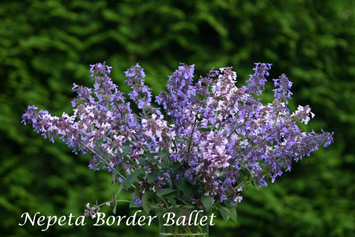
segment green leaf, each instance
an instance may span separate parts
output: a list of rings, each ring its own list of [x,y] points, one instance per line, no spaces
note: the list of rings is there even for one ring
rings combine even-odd
[[[116,183],[116,178],[118,171],[119,169],[120,171],[121,165],[117,165],[115,169],[115,172],[113,172],[112,177],[112,182],[115,183]]]
[[[148,180],[147,178],[148,183],[154,182],[160,175],[160,172],[153,172],[149,174],[148,175]]]
[[[164,150],[160,150],[158,153],[160,158],[163,158],[169,155],[169,150],[165,149]]]
[[[166,197],[169,201],[170,203],[174,208],[176,205],[176,198],[175,200],[176,195],[174,194],[169,194],[171,195],[167,195]]]
[[[100,151],[100,148],[103,143],[103,139],[100,140],[95,143],[95,151]]]
[[[228,208],[228,209],[230,212],[230,217],[232,220],[237,221],[237,215],[236,206],[232,207]]]
[[[245,175],[245,173],[241,171],[239,173],[238,181],[237,179],[238,183],[244,182],[243,181],[247,180],[247,175]]]
[[[147,155],[146,153],[146,157],[151,161],[157,160],[154,158],[157,154],[148,153]]]
[[[170,167],[170,163],[169,163],[168,159],[164,158],[166,159],[154,159],[153,157],[149,159],[150,161],[158,166],[162,167],[163,168]]]
[[[180,162],[176,161],[177,162],[173,162],[172,167],[172,169],[176,170],[180,168],[182,164]]]
[[[252,180],[254,176],[253,175],[253,174],[249,168],[245,166],[242,166],[241,171],[243,174],[247,176],[249,180]]]
[[[159,164],[159,160],[157,164],[157,165],[162,166],[160,167],[165,168],[170,167],[170,165],[169,161],[165,158],[164,160],[163,158]]]
[[[260,187],[256,180],[253,178],[251,181],[253,186],[256,186],[254,187],[259,188]]]
[[[98,211],[100,211],[100,205],[99,205],[97,200],[96,199],[96,204],[98,208],[97,212]]]
[[[125,183],[125,182],[124,180],[121,184],[120,182],[119,188],[114,197],[115,200],[115,202],[118,196],[122,190]],[[116,214],[117,203],[116,201],[113,209],[113,213]]]
[[[159,199],[153,198],[149,201],[149,206],[152,208],[156,208],[160,206],[161,205],[163,201]]]
[[[98,170],[101,165],[102,167],[102,162],[101,161],[95,165],[94,170],[95,172],[97,168]]]
[[[165,168],[166,167],[170,167],[170,165],[169,160],[165,158],[166,159],[155,159],[154,157],[158,155],[159,154],[152,154],[150,153],[146,155],[149,160],[150,161],[158,166]],[[159,156],[160,158],[160,155]]]
[[[173,192],[177,192],[176,191],[175,189],[167,188],[165,189],[159,189],[156,193],[156,194],[158,197],[165,196],[163,195],[169,194]]]
[[[120,185],[118,191],[115,195],[115,200],[117,197],[120,193],[126,181],[123,181]]]
[[[130,208],[140,208],[138,207],[134,204],[134,200],[132,200],[129,205]]]
[[[178,200],[182,201],[185,205],[189,205],[187,201],[185,196],[179,195],[176,196]]]
[[[228,208],[224,207],[219,207],[219,210],[222,216],[225,221],[228,221],[230,217],[230,212]]]
[[[201,201],[205,207],[207,211],[213,206],[212,198],[209,196],[202,196],[201,199]]]
[[[134,192],[135,196],[135,200],[136,199],[140,197],[140,191],[141,191],[139,186],[138,184],[135,188],[135,194]]]
[[[134,181],[138,176],[141,172],[141,170],[140,169],[136,169],[135,171],[128,176],[125,183],[125,186],[128,190],[129,188],[133,183]]]
[[[260,187],[255,179],[254,175],[248,167],[244,166],[242,166],[241,173],[242,174],[244,175],[251,181],[252,185],[256,187],[257,188],[259,188]]]
[[[145,158],[140,158],[139,160],[139,164],[142,165],[146,165],[147,163],[147,159]]]
[[[149,200],[153,198],[156,195],[153,192],[147,191],[143,194],[142,199],[142,205],[144,210],[148,215],[149,213],[152,208],[150,205],[150,201]]]
[[[191,195],[192,191],[192,187],[186,180],[186,178],[182,178],[180,179],[179,179],[174,182],[177,188],[181,190],[187,198],[188,197]]]
[[[112,177],[112,183],[116,183],[116,180],[115,180],[117,173],[115,172],[113,172]]]
[[[116,202],[113,209],[113,213],[116,214],[117,203]]]
[[[124,155],[130,154],[131,152],[131,150],[129,146],[125,146],[121,147],[122,150]]]
[[[229,207],[233,207],[236,205],[234,204],[229,200],[225,200],[224,202],[223,200],[224,205],[229,208]]]

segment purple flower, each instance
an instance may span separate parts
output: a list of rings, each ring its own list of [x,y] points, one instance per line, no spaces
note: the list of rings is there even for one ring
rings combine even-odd
[[[142,200],[141,199],[137,197],[136,199],[135,194],[136,193],[132,193],[133,200],[135,205],[137,206],[135,207],[141,207],[142,205]]]
[[[304,107],[299,105],[296,112],[295,112],[290,116],[292,117],[296,120],[295,121],[301,122],[307,124],[310,120],[310,115],[312,118],[316,115],[315,114],[311,112],[311,107],[310,109],[309,105],[308,105]]]
[[[92,73],[91,77],[95,76],[94,75],[94,73],[103,74],[105,77],[111,73],[111,71],[112,67],[110,67],[106,65],[105,66],[106,62],[102,63],[104,64],[100,63],[99,63],[91,65],[89,66],[91,67],[90,72]]]
[[[265,88],[266,77],[270,75],[269,74],[268,70],[270,70],[272,64],[259,63],[255,63],[256,67],[253,70],[256,72],[252,75],[250,75],[250,77],[248,81],[246,81],[248,84],[249,85],[245,88],[246,92],[250,93],[251,94],[255,94],[260,95]],[[261,91],[260,87],[264,87],[263,88]]]
[[[124,82],[129,86],[130,86],[132,90],[129,94],[130,98],[131,99],[137,104],[139,109],[142,109],[150,114],[151,114],[155,113],[160,114],[160,110],[158,112],[156,108],[151,107],[151,89],[144,84],[144,80],[143,79],[145,76],[144,70],[140,67],[138,63],[137,64],[137,65],[128,69],[125,73],[126,77],[129,79]]]
[[[88,167],[95,170],[104,169],[115,175],[111,183],[122,182],[139,170],[138,176],[134,176],[135,184],[140,190],[140,196],[136,198],[133,193],[133,202],[137,207],[141,206],[144,193],[149,192],[153,195],[161,190],[170,188],[181,191],[179,195],[191,192],[190,196],[185,196],[185,201],[198,206],[203,196],[210,196],[212,201],[235,203],[242,201],[242,186],[251,181],[256,186],[267,187],[269,178],[273,182],[286,171],[291,171],[292,161],[298,161],[316,151],[321,144],[325,147],[333,142],[333,133],[325,132],[318,134],[313,131],[307,134],[298,127],[296,122],[308,123],[314,116],[309,106],[300,106],[292,115],[286,105],[292,94],[290,90],[292,84],[284,74],[274,81],[275,101],[264,106],[259,99],[255,99],[252,94],[261,95],[272,64],[255,63],[254,74],[250,76],[247,86],[237,88],[237,76],[231,67],[222,68],[218,71],[213,69],[204,77],[200,77],[194,85],[193,81],[194,65],[181,64],[168,81],[167,92],[163,91],[154,100],[166,110],[162,113],[152,103],[151,89],[144,84],[145,72],[138,64],[125,71],[126,82],[132,91],[127,95],[137,106],[140,113],[134,114],[130,102],[126,102],[124,95],[109,77],[112,68],[102,63],[90,65],[94,89],[74,84],[72,89],[78,96],[71,102],[74,108],[72,116],[65,113],[60,117],[52,116],[48,111],[40,110],[35,106],[29,106],[22,116],[22,124],[30,123],[36,132],[54,142],[54,138],[58,137],[76,152],[81,150],[82,154],[93,153]],[[85,211],[85,215],[94,217],[99,207],[95,205]],[[187,186],[194,187],[189,192]],[[183,186],[178,188],[176,182]]]
[[[279,100],[281,101],[285,101],[286,104],[288,104],[287,98],[288,99],[292,99],[291,96],[293,94],[290,90],[292,86],[292,82],[289,81],[285,74],[283,74],[278,78],[280,79],[273,79],[276,89],[272,90],[274,91],[274,97]]]

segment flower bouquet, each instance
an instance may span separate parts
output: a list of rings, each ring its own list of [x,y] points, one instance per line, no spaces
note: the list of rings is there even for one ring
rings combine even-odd
[[[107,204],[112,204],[115,212],[121,188],[132,189],[131,207],[142,207],[148,213],[153,209],[157,210],[161,222],[166,222],[161,227],[161,232],[170,232],[162,235],[195,234],[208,235],[208,222],[201,213],[209,213],[216,208],[226,221],[230,218],[236,221],[236,204],[242,200],[242,188],[249,183],[257,187],[266,187],[268,177],[272,182],[285,171],[290,171],[292,160],[297,161],[317,150],[318,146],[324,143],[324,148],[333,142],[332,133],[322,131],[321,134],[302,132],[295,122],[306,123],[314,116],[309,106],[299,106],[293,114],[286,106],[292,94],[290,90],[292,84],[284,74],[274,81],[274,101],[265,105],[256,97],[262,93],[271,64],[255,63],[254,74],[250,76],[246,86],[236,87],[236,73],[229,67],[211,71],[193,83],[194,64],[189,66],[181,64],[168,81],[167,92],[163,91],[152,101],[151,89],[144,82],[145,72],[138,64],[126,70],[127,83],[132,89],[128,95],[132,105],[109,77],[112,67],[107,66],[105,62],[90,66],[94,85],[93,89],[74,84],[73,90],[79,95],[72,101],[75,113],[71,116],[65,113],[60,117],[53,116],[47,111],[30,106],[22,117],[24,123],[32,123],[35,131],[54,142],[53,138],[59,136],[63,141],[77,152],[94,154],[88,167],[95,170],[106,169],[112,174],[112,184],[119,184],[119,190]],[[88,204],[84,215],[94,217],[99,214],[100,204],[92,207]]]

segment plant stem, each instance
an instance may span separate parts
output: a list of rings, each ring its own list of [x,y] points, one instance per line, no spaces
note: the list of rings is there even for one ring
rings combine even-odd
[[[163,197],[160,198],[163,200],[167,207],[169,206],[169,205]]]
[[[116,200],[116,202],[129,202],[130,203],[132,201],[124,200]]]
[[[188,153],[186,157],[186,161],[188,159],[191,151],[191,145],[193,137],[193,135],[196,125],[197,117],[197,113],[195,116],[195,119],[193,127],[191,133],[189,142],[188,147]]]
[[[92,149],[85,144],[80,141],[79,142],[79,143],[86,147],[88,149],[93,153],[103,162],[114,171],[123,179],[125,180],[126,178],[114,168],[106,161],[98,154]],[[132,187],[135,188],[135,185],[132,184]]]

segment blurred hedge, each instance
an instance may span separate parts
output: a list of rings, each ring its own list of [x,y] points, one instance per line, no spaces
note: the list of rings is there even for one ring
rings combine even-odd
[[[333,131],[335,143],[325,149],[321,148],[310,157],[294,165],[291,173],[286,173],[273,184],[259,190],[248,186],[244,192],[244,200],[238,207],[238,223],[224,222],[219,218],[217,224],[211,228],[211,235],[226,236],[355,236],[355,188],[354,179],[355,158],[353,149],[355,130],[355,15],[355,2],[350,0],[239,1],[235,0],[155,1],[87,1],[33,0],[29,1],[0,1],[1,24],[0,29],[0,144],[1,154],[0,177],[0,214],[2,233],[8,236],[68,235],[133,236],[144,232],[146,236],[154,236],[157,232],[157,221],[152,227],[92,227],[89,221],[85,227],[53,226],[46,232],[40,232],[41,227],[19,226],[21,213],[28,212],[33,214],[39,211],[44,215],[82,215],[86,203],[102,202],[108,200],[118,188],[109,185],[110,174],[103,172],[92,172],[87,167],[90,156],[76,156],[58,140],[54,145],[20,123],[22,114],[29,104],[48,110],[54,115],[60,116],[63,111],[71,114],[72,83],[91,86],[89,64],[105,61],[113,67],[112,78],[127,93],[123,71],[138,62],[146,70],[146,81],[156,94],[165,89],[167,79],[181,62],[196,65],[196,79],[213,67],[233,66],[237,73],[240,87],[252,72],[254,62],[274,63],[263,100],[270,103],[272,97],[272,79],[284,73],[294,82],[292,90],[294,94],[290,107],[295,110],[298,104],[304,105],[309,104],[316,116],[306,129]],[[118,213],[122,215],[135,212],[122,205]],[[107,213],[112,214],[108,206]]]

